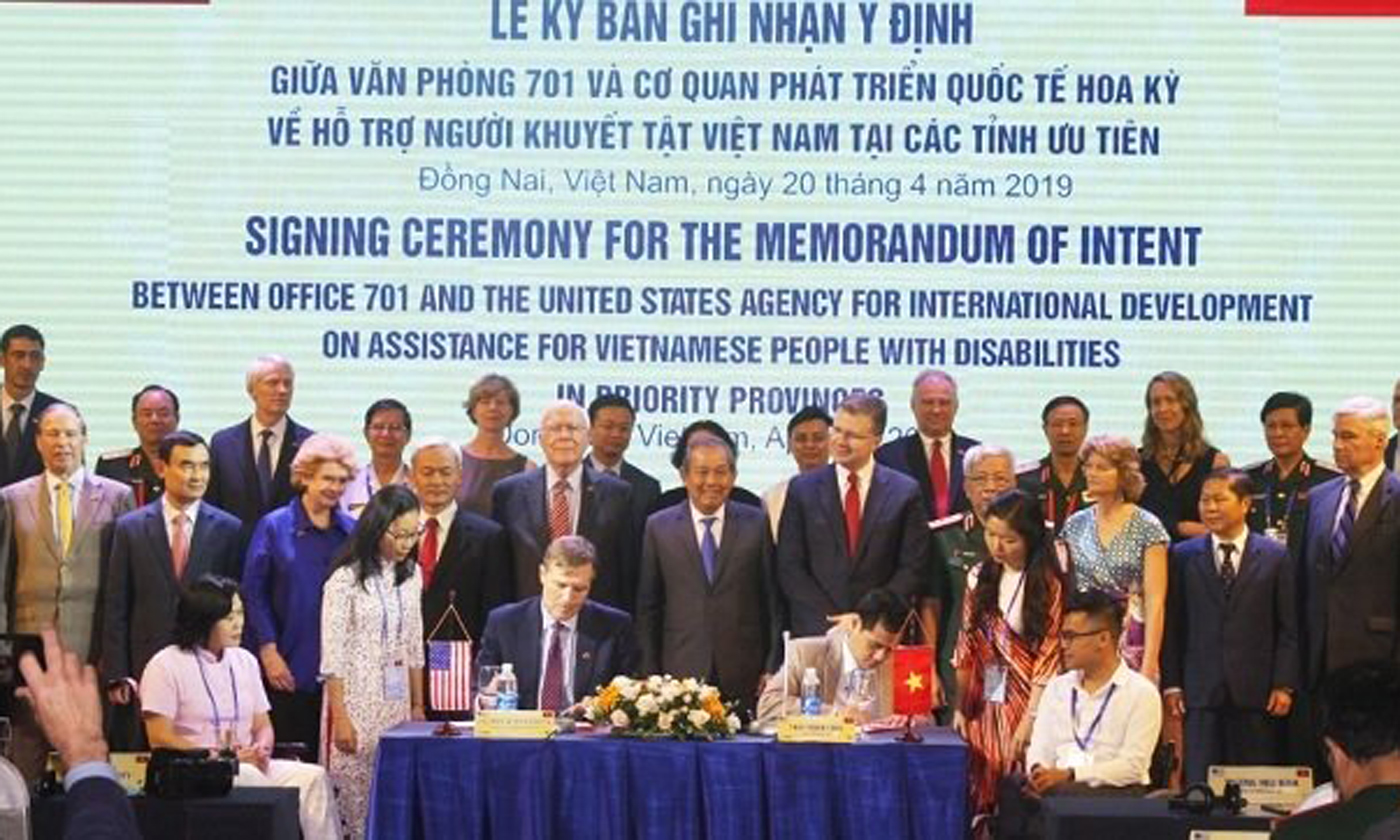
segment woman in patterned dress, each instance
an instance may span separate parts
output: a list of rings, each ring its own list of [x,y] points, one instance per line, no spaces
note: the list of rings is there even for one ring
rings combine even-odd
[[[423,720],[421,582],[413,552],[420,532],[419,502],[411,490],[396,484],[377,491],[363,511],[345,554],[325,585],[322,613],[323,628],[322,675],[326,685],[326,730],[333,747],[324,751],[349,837],[364,837],[376,747],[382,733],[405,720]]]
[[[1043,686],[1059,672],[1060,656],[1058,633],[1063,604],[1063,589],[1050,535],[1034,497],[1014,488],[997,496],[987,509],[984,534],[991,557],[969,573],[967,594],[963,603],[963,623],[954,657],[960,699],[952,724],[970,745],[970,797],[974,816],[991,813],[999,780],[1022,763]]]
[[[1160,653],[1165,614],[1168,533],[1156,517],[1135,503],[1144,488],[1137,449],[1125,438],[1098,435],[1085,442],[1082,453],[1087,490],[1095,504],[1072,515],[1065,523],[1061,538],[1068,549],[1074,589],[1081,592],[1097,588],[1126,603],[1125,627],[1120,639],[1120,653],[1130,666],[1155,682],[1159,677]]]
[[[1165,370],[1150,380],[1145,396],[1147,415],[1142,438],[1141,465],[1145,486],[1139,502],[1142,507],[1157,516],[1174,542],[1208,533],[1201,521],[1198,509],[1200,492],[1206,476],[1213,470],[1230,466],[1228,457],[1207,442],[1194,387],[1183,374]]]

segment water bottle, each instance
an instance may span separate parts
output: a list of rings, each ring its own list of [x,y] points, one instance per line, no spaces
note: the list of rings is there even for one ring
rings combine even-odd
[[[503,663],[499,674],[496,709],[512,711],[519,709],[519,699],[517,679],[513,671],[513,663]]]
[[[820,715],[822,710],[822,702],[819,678],[815,667],[807,667],[804,672],[801,685],[801,714],[809,716]]]

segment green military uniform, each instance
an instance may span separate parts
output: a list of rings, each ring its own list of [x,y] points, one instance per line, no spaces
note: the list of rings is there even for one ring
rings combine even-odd
[[[951,663],[962,621],[963,604],[969,570],[990,557],[983,534],[983,525],[971,512],[951,515],[930,523],[934,559],[933,590],[940,594],[938,669],[948,708],[956,708],[956,679]]]
[[[1340,475],[1334,466],[1316,460],[1304,453],[1302,460],[1289,476],[1279,477],[1276,460],[1272,459],[1252,464],[1244,468],[1254,486],[1253,504],[1248,518],[1248,525],[1251,530],[1271,536],[1287,544],[1295,559],[1301,553],[1303,532],[1307,518],[1309,493],[1312,488]]]
[[[1022,462],[1016,466],[1017,488],[1036,498],[1041,507],[1045,521],[1053,524],[1054,533],[1058,534],[1063,527],[1065,520],[1073,513],[1091,503],[1085,498],[1086,484],[1082,466],[1077,466],[1071,483],[1067,486],[1062,483],[1053,466],[1051,458],[1049,454],[1038,461]]]
[[[1285,819],[1276,825],[1271,837],[1277,840],[1360,840],[1369,828],[1395,814],[1400,807],[1400,785],[1374,785],[1358,792],[1347,801],[1319,807]]]
[[[159,498],[163,491],[163,482],[156,472],[151,458],[139,447],[112,450],[104,453],[99,457],[96,468],[96,474],[123,483],[131,487],[135,498],[135,506],[140,507]]]

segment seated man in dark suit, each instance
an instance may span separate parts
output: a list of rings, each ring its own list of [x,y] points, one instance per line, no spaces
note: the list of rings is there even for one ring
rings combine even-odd
[[[37,383],[45,367],[46,353],[44,338],[38,330],[26,324],[16,324],[6,329],[0,339],[0,366],[3,370],[3,387],[0,391],[0,487],[37,475],[44,470],[36,443],[39,418],[46,408],[60,400],[37,389]]]
[[[537,571],[547,546],[556,538],[567,535],[585,536],[597,551],[594,597],[600,601],[630,612],[635,594],[637,537],[633,528],[630,486],[621,479],[595,471],[584,463],[584,450],[589,428],[588,418],[582,407],[567,401],[557,401],[546,407],[540,420],[539,437],[545,463],[539,468],[512,475],[495,484],[492,495],[492,517],[506,529],[512,556],[512,573],[516,600],[540,594]]]
[[[924,370],[915,378],[909,403],[917,426],[915,431],[879,447],[875,454],[876,460],[915,479],[921,491],[926,518],[933,521],[970,508],[963,490],[963,460],[967,451],[980,441],[957,434],[953,428],[959,405],[957,383],[948,373],[938,370]]]
[[[792,631],[799,636],[820,636],[828,629],[831,616],[850,612],[866,591],[886,587],[907,600],[925,592],[929,551],[927,515],[914,479],[876,462],[872,457],[886,424],[886,408],[883,400],[867,393],[849,395],[838,408],[832,431],[832,464],[796,477],[790,483],[782,517],[776,564],[780,588],[787,601]]]
[[[291,363],[280,355],[264,355],[254,360],[246,375],[246,390],[254,405],[254,412],[249,418],[214,433],[210,441],[211,471],[207,501],[241,519],[245,546],[262,516],[287,504],[295,495],[291,480],[291,466],[301,445],[313,432],[295,422],[288,414],[293,399],[295,376]]]
[[[482,666],[512,663],[518,680],[520,709],[566,710],[619,675],[631,674],[636,666],[636,650],[631,618],[626,613],[589,600],[589,593],[596,574],[596,553],[589,541],[581,536],[565,536],[551,542],[537,570],[541,595],[496,608],[490,612],[476,665]]]
[[[1243,470],[1227,469],[1212,472],[1203,482],[1199,505],[1201,520],[1211,533],[1172,546],[1161,676],[1169,714],[1185,718],[1185,780],[1190,784],[1204,783],[1210,765],[1265,765],[1277,762],[1278,719],[1290,713],[1298,669],[1293,578],[1286,547],[1276,540],[1250,532],[1245,523],[1251,501],[1251,484]]]
[[[121,517],[115,526],[104,595],[102,674],[111,704],[127,706],[148,660],[172,642],[180,589],[207,574],[236,578],[241,568],[240,522],[234,517],[202,500],[208,484],[210,455],[204,439],[191,431],[178,431],[166,436],[159,445],[158,459],[165,492],[154,501]],[[128,734],[137,737],[131,748],[140,748],[139,719]]]
[[[1344,666],[1329,674],[1323,687],[1321,736],[1340,801],[1295,815],[1277,824],[1272,836],[1281,840],[1335,840],[1339,838],[1393,837],[1397,835],[1367,832],[1379,824],[1392,820],[1400,806],[1400,665],[1390,660],[1366,660]]]

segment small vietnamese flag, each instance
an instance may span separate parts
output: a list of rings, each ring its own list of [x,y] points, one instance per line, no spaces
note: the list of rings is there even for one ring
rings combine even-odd
[[[933,710],[933,649],[929,646],[902,646],[893,648],[893,713],[899,715],[931,715]]]

